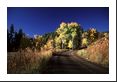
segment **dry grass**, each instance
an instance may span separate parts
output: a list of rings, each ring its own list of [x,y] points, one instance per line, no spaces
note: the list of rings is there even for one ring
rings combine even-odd
[[[89,46],[88,47],[87,49],[78,50],[76,53],[78,55],[92,62],[94,62],[98,64],[100,64],[106,67],[110,66],[109,65],[109,41],[108,37],[104,37],[100,39],[93,43]]]
[[[29,50],[24,50],[17,52],[8,52],[7,59],[7,73],[15,74],[19,73],[17,74],[21,73],[19,74],[24,74],[29,73],[27,74],[32,73],[41,73],[41,72],[46,64],[47,64],[47,62],[52,55],[52,51],[48,50],[49,51],[34,52],[32,50],[28,49]]]

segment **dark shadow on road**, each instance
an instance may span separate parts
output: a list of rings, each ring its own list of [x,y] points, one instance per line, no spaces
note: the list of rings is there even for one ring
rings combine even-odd
[[[94,63],[88,61],[82,58],[72,55],[62,54],[54,53],[52,57],[49,61],[45,69],[43,70],[42,74],[109,74],[109,68],[105,68],[101,66]]]

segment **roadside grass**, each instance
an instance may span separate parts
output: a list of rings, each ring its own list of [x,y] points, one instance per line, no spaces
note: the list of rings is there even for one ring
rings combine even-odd
[[[40,73],[44,70],[43,69],[46,65],[48,61],[52,55],[52,51],[50,50],[46,51],[34,52],[33,51],[29,49],[28,51],[22,50],[23,51],[13,52],[8,52],[7,57],[7,73],[10,74],[28,74],[33,73],[31,74],[35,73],[33,74]]]
[[[78,50],[76,53],[77,55],[87,58],[87,53],[86,49],[81,49],[83,50]]]

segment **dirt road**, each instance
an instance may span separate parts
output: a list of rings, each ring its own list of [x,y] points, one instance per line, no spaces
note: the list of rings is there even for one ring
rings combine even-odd
[[[48,64],[46,68],[42,73],[43,74],[107,74],[109,73],[109,69],[107,68],[105,68],[96,64],[90,62],[80,57],[74,55],[66,54],[53,54],[53,55]]]

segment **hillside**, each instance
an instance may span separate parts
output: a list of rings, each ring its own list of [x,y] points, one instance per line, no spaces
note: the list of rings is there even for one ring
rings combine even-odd
[[[80,50],[76,51],[76,53],[77,55],[82,57],[92,62],[94,62],[98,64],[100,64],[106,67],[110,66],[109,65],[109,38],[108,37],[104,37],[94,42],[85,49]]]

